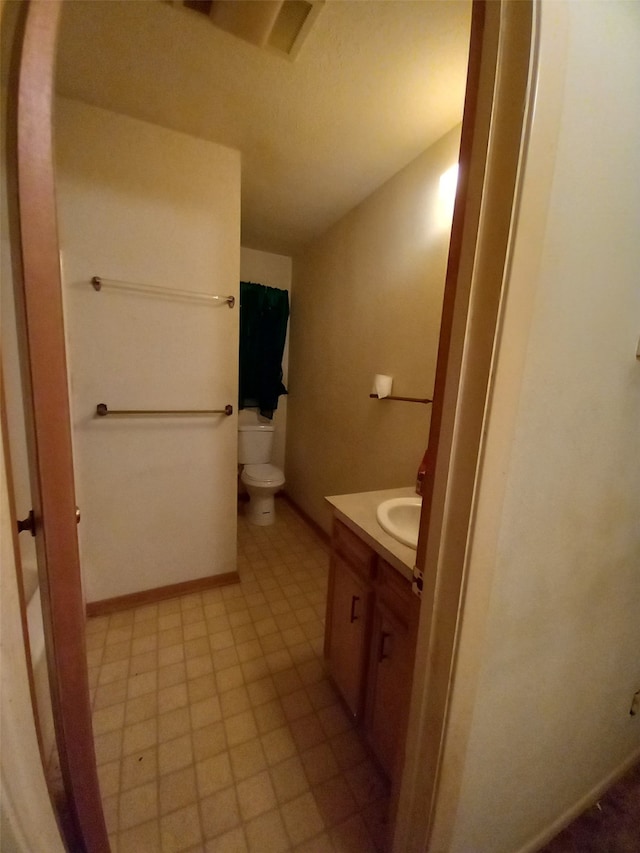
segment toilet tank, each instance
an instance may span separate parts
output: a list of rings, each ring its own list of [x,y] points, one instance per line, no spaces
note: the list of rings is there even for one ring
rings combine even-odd
[[[270,461],[275,427],[265,424],[251,424],[249,425],[239,425],[238,430],[238,463],[243,464],[262,464]]]

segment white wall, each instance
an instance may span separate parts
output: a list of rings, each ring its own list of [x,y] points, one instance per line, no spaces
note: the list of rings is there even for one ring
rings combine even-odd
[[[640,718],[628,715],[633,693],[640,688],[640,366],[635,354],[640,332],[639,242],[640,204],[640,113],[632,107],[640,101],[640,5],[633,3],[544,3],[542,9],[540,84],[508,290],[471,545],[467,595],[443,777],[462,771],[461,790],[450,843],[442,834],[432,849],[484,853],[535,850],[640,752]],[[479,656],[481,664],[466,753],[462,718],[471,685],[467,663]]]
[[[393,393],[400,396],[429,397],[433,391],[452,211],[444,209],[439,190],[440,176],[458,161],[460,129],[458,125],[294,257],[287,451],[287,491],[308,515],[328,530],[331,518],[324,496],[412,485],[428,442],[431,406],[405,402],[382,402],[370,399],[374,374],[388,374],[394,377]]]
[[[108,290],[97,294],[88,283],[93,276],[227,295],[239,293],[239,223],[240,153],[146,123],[61,98],[57,103],[56,132],[58,205],[68,333],[77,490],[81,511],[80,548],[88,602],[235,570],[238,310]],[[93,412],[100,401],[115,409],[219,408],[231,402],[234,416],[178,420],[160,418],[129,420],[96,419]]]
[[[240,277],[242,281],[249,281],[284,290],[290,293],[291,289],[292,267],[292,257],[242,247],[240,255]],[[276,428],[272,458],[272,462],[283,471],[285,467],[285,451],[287,416],[287,394],[279,398],[277,409],[274,413],[273,424]],[[288,328],[282,364],[283,372],[283,383],[288,389],[289,333]],[[240,420],[244,417],[240,413]]]

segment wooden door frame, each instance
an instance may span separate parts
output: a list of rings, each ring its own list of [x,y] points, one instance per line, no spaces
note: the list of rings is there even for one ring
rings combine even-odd
[[[490,394],[494,351],[516,217],[523,161],[534,104],[534,76],[537,69],[537,24],[540,0],[474,0],[468,80],[461,140],[459,177],[444,295],[442,328],[439,347],[416,564],[423,572],[424,583],[404,769],[398,800],[394,852],[430,851],[436,813],[446,813],[447,833],[455,816],[458,790],[440,791],[444,746],[448,731],[448,709],[456,675],[456,652],[464,601],[469,535],[473,522],[473,505],[482,446],[485,414]],[[460,779],[463,769],[461,765],[452,772]]]
[[[519,85],[528,77],[530,43],[510,18],[530,15],[534,0],[513,4],[475,1],[471,61],[476,63],[475,96],[468,90],[461,148],[461,171],[454,218],[443,315],[450,332],[440,342],[426,488],[417,563],[425,569],[426,583],[422,611],[408,750],[399,805],[396,850],[419,850],[427,843],[437,791],[447,707],[454,672],[458,609],[462,598],[465,555],[459,536],[470,528],[472,499],[502,282],[500,274],[483,288],[473,277],[474,262],[480,249],[481,196],[494,200],[497,213],[498,264],[504,268],[524,122],[511,122],[505,140],[509,161],[501,177],[486,173],[491,119],[499,100],[497,65],[507,56]],[[43,491],[42,504],[34,507],[39,528],[39,554],[50,561],[40,578],[56,731],[74,836],[66,843],[93,853],[110,850],[100,801],[93,742],[84,641],[85,621],[78,556],[56,218],[51,131],[53,79],[59,0],[30,0],[26,25],[18,97],[22,110],[18,128],[19,179],[26,317],[39,343],[29,369],[36,389],[32,411],[34,447],[45,463],[34,476],[34,496]],[[519,63],[512,52],[515,43],[521,52]],[[491,28],[484,25],[484,17],[493,16]],[[525,104],[526,87],[517,96]],[[475,363],[469,355],[481,356]]]
[[[50,689],[58,753],[65,794],[61,826],[69,850],[108,853],[109,845],[101,802],[94,747],[85,642],[85,613],[79,562],[73,466],[55,192],[52,120],[56,47],[61,0],[30,0],[23,11],[22,41],[16,38],[16,50],[20,50],[19,77],[9,86],[9,134],[7,150],[8,185],[18,313],[24,320],[21,344],[32,497],[36,528],[36,546]],[[12,168],[18,185],[10,185]]]

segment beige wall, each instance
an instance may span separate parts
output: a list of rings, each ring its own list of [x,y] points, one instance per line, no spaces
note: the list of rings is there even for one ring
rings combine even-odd
[[[470,551],[467,594],[444,761],[443,788],[455,800],[455,778],[461,774],[461,796],[448,834],[445,819],[439,822],[432,850],[491,852],[535,851],[640,753],[640,717],[628,714],[633,693],[640,688],[640,442],[640,364],[635,355],[640,332],[639,247],[636,227],[640,220],[639,169],[635,140],[640,137],[640,116],[628,106],[640,98],[640,10],[636,4],[543,3],[539,88],[506,302]],[[475,660],[480,665],[475,702],[465,724]],[[446,818],[446,797],[441,798],[440,818]]]
[[[438,191],[440,175],[457,161],[460,129],[456,127],[294,258],[286,465],[287,492],[316,521],[327,529],[330,518],[323,499],[327,495],[412,485],[428,440],[430,411],[428,406],[403,402],[380,402],[369,399],[374,373],[393,375],[393,393],[406,396],[430,397],[433,389],[451,216],[444,215]]]
[[[240,277],[242,281],[249,281],[285,290],[290,293],[291,289],[292,269],[292,259],[288,256],[242,247],[240,254]],[[271,462],[284,471],[285,466],[285,457],[287,410],[287,394],[279,398],[278,407],[274,414],[272,423],[275,427],[274,443]],[[282,364],[284,384],[288,389],[289,330],[287,336]],[[241,423],[244,415],[240,413],[239,418]]]
[[[238,307],[108,290],[96,294],[89,283],[92,276],[226,296],[239,294],[240,152],[151,124],[66,99],[58,99],[56,117],[57,188],[74,439],[76,486],[82,517],[79,533],[86,597],[89,602],[236,570]],[[111,409],[218,409],[232,403],[234,415],[191,418],[95,419],[96,403],[105,401]]]

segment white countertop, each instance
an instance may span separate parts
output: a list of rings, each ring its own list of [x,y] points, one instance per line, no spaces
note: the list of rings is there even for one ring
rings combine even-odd
[[[414,486],[401,488],[325,497],[327,502],[334,507],[336,516],[375,551],[408,579],[412,580],[412,572],[416,558],[416,551],[402,544],[385,532],[376,520],[376,512],[378,505],[385,500],[398,497],[411,497],[416,495]]]

